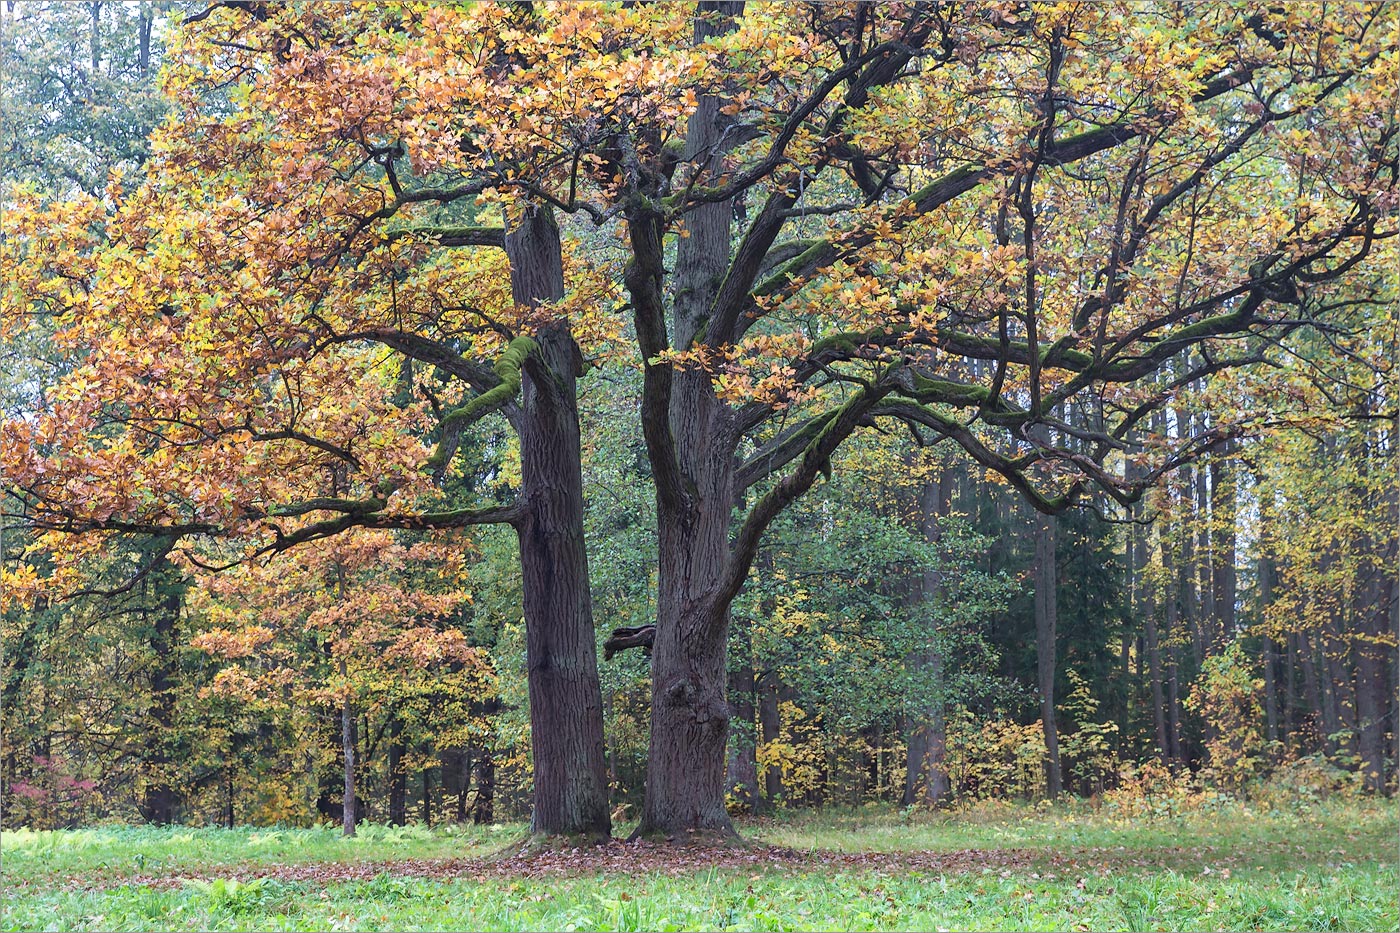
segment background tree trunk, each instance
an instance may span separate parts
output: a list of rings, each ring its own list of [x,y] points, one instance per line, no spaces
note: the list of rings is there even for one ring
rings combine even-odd
[[[758,787],[756,756],[756,732],[755,681],[750,647],[747,643],[749,634],[748,622],[740,623],[738,635],[745,644],[743,661],[729,673],[728,695],[731,711],[728,760],[726,775],[727,792],[733,795],[739,808],[751,813],[758,812],[763,803]]]
[[[905,806],[935,807],[947,797],[949,782],[945,761],[947,740],[944,671],[944,658],[937,640],[939,636],[933,621],[933,614],[943,599],[942,574],[938,567],[923,570],[917,581],[917,598],[923,605],[927,623],[927,647],[910,660],[914,669],[931,687],[932,697],[927,705],[915,711],[910,721],[907,738],[908,756],[903,802]],[[936,546],[942,538],[942,527],[951,512],[952,491],[957,478],[946,468],[925,481],[919,492],[918,515],[920,531],[925,541]]]
[[[347,698],[341,707],[341,729],[342,751],[344,758],[344,778],[342,827],[344,836],[354,836],[357,819],[355,743],[355,710],[351,701]],[[345,661],[341,660],[341,676],[345,677]]]
[[[148,750],[146,762],[150,771],[143,797],[142,815],[153,824],[164,825],[174,822],[180,798],[171,783],[167,769],[171,762],[171,747],[175,718],[176,693],[179,683],[178,625],[182,602],[181,582],[172,578],[176,568],[162,555],[153,566],[148,579],[154,581],[155,594],[144,594],[145,600],[156,599],[155,617],[151,622],[150,648],[153,654],[150,683],[151,704],[149,712],[151,736],[146,746]],[[143,614],[150,615],[144,605]]]
[[[495,770],[496,766],[489,747],[482,749],[476,760],[475,773],[477,788],[472,810],[472,821],[479,825],[494,823]]]
[[[1055,707],[1057,584],[1055,517],[1037,513],[1035,534],[1034,604],[1040,713],[1044,734],[1045,752],[1046,792],[1052,800],[1060,795],[1062,786]]]
[[[407,776],[403,768],[403,758],[405,750],[402,736],[403,732],[403,721],[395,714],[391,720],[389,728],[389,741],[387,751],[389,775],[389,824],[396,826],[406,825],[407,820]]]

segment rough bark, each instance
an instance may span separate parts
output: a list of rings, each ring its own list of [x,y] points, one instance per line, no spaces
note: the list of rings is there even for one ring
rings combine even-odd
[[[729,598],[717,592],[729,560],[729,521],[735,499],[733,441],[728,408],[716,396],[708,374],[697,368],[648,367],[643,423],[657,488],[658,530],[658,611],[652,657],[652,709],[646,793],[637,835],[680,840],[735,835],[724,804],[728,722],[726,659]],[[690,210],[685,219],[687,236],[679,240],[671,305],[674,347],[689,348],[704,327],[729,265],[732,204],[719,201]],[[664,275],[659,216],[651,208],[629,218],[634,262],[628,273],[643,352],[650,355],[667,344],[664,305],[659,283]],[[684,160],[705,172],[717,172],[724,154],[720,149],[722,100],[715,94],[702,95],[688,125]],[[696,44],[732,29],[742,3],[700,3],[694,33]]]
[[[521,559],[535,792],[531,829],[535,833],[607,837],[611,829],[604,752],[602,709],[583,522],[583,497],[576,383],[581,364],[579,351],[563,322],[542,327],[522,375],[519,429],[521,452],[521,517],[516,526]],[[510,260],[512,293],[518,305],[533,306],[563,298],[564,285],[559,233],[549,209],[529,207],[507,233],[505,247]]]

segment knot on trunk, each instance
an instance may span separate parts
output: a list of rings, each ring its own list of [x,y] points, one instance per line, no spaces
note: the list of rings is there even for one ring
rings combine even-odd
[[[664,692],[669,706],[688,709],[695,724],[722,731],[727,728],[731,713],[730,708],[721,691],[712,686],[704,685],[692,677],[686,677],[671,684]]]

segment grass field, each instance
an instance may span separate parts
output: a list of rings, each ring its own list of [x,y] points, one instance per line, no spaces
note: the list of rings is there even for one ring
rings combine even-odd
[[[1013,807],[910,817],[871,811],[800,816],[745,826],[748,848],[687,850],[617,842],[598,849],[549,852],[528,859],[498,855],[524,827],[363,828],[358,838],[344,841],[333,829],[219,829],[100,827],[73,831],[0,833],[1,927],[6,930],[639,930],[982,930],[1400,930],[1399,811],[1394,802],[1305,804],[1284,812],[1258,812],[1237,804],[1188,816],[1127,823],[1090,810]]]

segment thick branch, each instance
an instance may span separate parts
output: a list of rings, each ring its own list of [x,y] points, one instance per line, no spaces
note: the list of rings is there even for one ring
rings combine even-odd
[[[441,435],[437,448],[426,464],[431,470],[435,483],[441,483],[449,463],[457,450],[462,430],[475,421],[513,400],[520,391],[522,368],[526,359],[536,348],[535,340],[521,335],[512,340],[494,366],[494,374],[499,381],[495,386],[448,413],[441,421]]]

